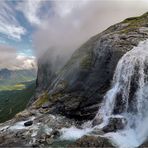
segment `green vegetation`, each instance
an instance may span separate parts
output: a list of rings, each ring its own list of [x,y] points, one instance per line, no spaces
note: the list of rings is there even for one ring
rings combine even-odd
[[[27,82],[35,80],[36,76],[36,70],[13,70],[3,69],[1,70],[0,71],[0,90],[9,90],[24,89],[24,86],[22,86],[22,82]],[[20,85],[21,83],[21,87]]]
[[[17,83],[19,84],[14,84],[10,85],[6,84],[8,85],[0,85],[0,91],[6,91],[17,90],[21,90],[26,88],[26,86],[22,83]]]
[[[8,89],[8,87],[6,87],[6,90],[0,91],[0,122],[4,122],[10,119],[15,116],[15,114],[25,109],[26,106],[28,102],[33,94],[35,90],[35,81],[30,81],[32,82],[26,82],[18,84],[17,84],[13,86],[10,86],[11,89]],[[12,87],[13,87],[13,89],[11,88]],[[15,89],[16,87],[16,91]]]
[[[131,17],[126,19],[119,23],[115,25],[113,25],[106,29],[104,33],[112,33],[116,32],[120,34],[127,34],[131,32],[135,32],[133,31],[137,32],[138,31],[140,27],[148,27],[148,12],[140,16],[136,17]]]
[[[91,53],[89,54],[87,54],[82,60],[80,64],[81,68],[85,69],[89,69],[91,66],[92,62],[92,58]]]
[[[127,33],[131,31],[135,30],[141,26],[145,27],[143,26],[146,26],[144,25],[148,23],[148,13],[145,13],[144,15],[137,17],[133,17],[125,19],[123,22],[120,23],[128,23],[129,25],[122,30],[121,29],[121,33]]]
[[[32,69],[33,70],[15,70],[1,69],[0,72],[0,122],[3,122],[10,119],[16,115],[14,114],[16,114],[21,111],[24,110],[28,102],[33,94],[35,90],[35,81],[34,81],[36,77],[36,70]]]
[[[36,100],[36,102],[34,102],[34,104],[35,108],[39,108],[45,103],[49,101],[49,97],[47,92],[45,92],[41,97]]]

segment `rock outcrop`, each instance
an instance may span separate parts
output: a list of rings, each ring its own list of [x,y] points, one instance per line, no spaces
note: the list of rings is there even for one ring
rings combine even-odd
[[[83,136],[83,137],[75,141],[74,144],[70,144],[69,147],[99,147],[103,148],[110,147],[110,148],[115,147],[115,146],[111,144],[111,142],[107,139],[102,137],[96,136]]]
[[[76,122],[63,116],[56,115],[56,116],[49,114],[41,114],[39,111],[31,109],[33,110],[26,110],[16,115],[13,119],[1,124],[0,125],[0,147],[51,147],[54,142],[54,145],[63,141],[58,141],[60,136],[61,136],[60,131],[63,127],[69,128],[70,127],[76,125]]]
[[[106,133],[109,132],[116,132],[116,131],[124,129],[127,123],[126,119],[125,119],[121,117],[119,118],[116,117],[112,118],[112,116],[109,120],[108,126],[107,124],[105,127],[104,126],[102,130]]]
[[[91,119],[95,117],[97,110],[98,112],[99,105],[102,100],[104,95],[109,88],[111,83],[115,68],[119,60],[126,52],[130,50],[135,46],[137,46],[139,42],[148,38],[148,13],[146,13],[139,17],[128,18],[120,23],[113,25],[103,32],[95,36],[90,39],[78,49],[74,53],[70,59],[62,69],[53,77],[53,73],[50,72],[50,66],[46,63],[41,66],[39,64],[38,77],[38,87],[43,88],[45,87],[40,87],[40,84],[48,84],[45,90],[48,90],[49,99],[52,104],[53,109],[52,112],[61,113],[69,117],[70,117],[82,120],[83,119]],[[44,70],[46,75],[44,77]]]

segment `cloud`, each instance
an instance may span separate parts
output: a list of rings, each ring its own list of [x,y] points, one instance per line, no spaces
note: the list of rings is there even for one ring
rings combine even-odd
[[[128,17],[140,15],[147,11],[148,3],[146,3],[146,0],[141,0],[139,4],[139,0],[99,0],[95,1],[91,0],[83,0],[79,1],[71,0],[70,1],[66,0],[57,0],[52,2],[52,7],[53,15],[48,16],[47,21],[41,23],[44,24],[34,35],[33,41],[36,52],[37,57],[42,56],[44,52],[48,49],[50,54],[48,57],[53,60],[55,56],[55,59],[59,54],[66,61],[73,52],[75,50],[82,44],[92,36],[102,31],[111,25],[115,24],[115,23],[119,22]]]
[[[22,27],[17,20],[15,16],[16,16],[14,8],[9,4],[8,3],[7,1],[3,0],[1,0],[0,5],[0,33],[7,35],[10,39],[11,38],[18,40],[21,40],[21,36],[25,34],[26,32],[25,28]]]
[[[40,26],[42,23],[42,17],[40,17],[40,12],[42,5],[43,7],[44,0],[22,0],[24,1],[20,1],[17,6],[16,9],[22,12],[29,22],[33,25]]]
[[[17,62],[18,60],[19,66],[17,66],[19,70],[20,69],[29,69],[36,68],[36,60],[34,56],[28,57],[25,55],[17,55],[16,58]]]
[[[25,55],[19,54],[17,54],[17,50],[11,47],[3,45],[0,45],[0,69],[4,68],[13,69],[29,69],[36,68],[36,61],[35,57],[31,56],[33,57],[29,57]]]

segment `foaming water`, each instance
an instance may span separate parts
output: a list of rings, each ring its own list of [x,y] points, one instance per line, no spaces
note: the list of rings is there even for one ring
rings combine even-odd
[[[117,147],[128,148],[134,148],[139,146],[139,143],[137,139],[135,131],[132,129],[128,129],[118,132],[114,132],[105,134],[104,137],[105,137],[111,140]]]
[[[80,129],[73,126],[69,128],[62,128],[61,131],[62,136],[59,138],[62,140],[74,140],[78,139],[87,134],[91,132],[92,130],[92,128],[86,128]]]
[[[108,138],[109,139],[116,145],[118,146],[116,147],[127,148],[133,148],[137,147],[143,143],[148,137],[148,125],[147,127],[148,120],[148,116],[145,120],[141,121],[140,120],[138,125],[134,128],[128,127],[128,126],[123,130],[117,132],[113,132],[105,134],[104,137]]]

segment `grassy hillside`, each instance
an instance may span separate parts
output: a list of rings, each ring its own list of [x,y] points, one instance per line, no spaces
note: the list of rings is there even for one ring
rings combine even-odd
[[[8,91],[17,90],[21,90],[26,88],[25,84],[21,83],[16,83],[18,84],[13,84],[7,85],[9,84],[4,85],[0,84],[0,91]]]
[[[25,109],[26,106],[29,100],[33,94],[35,89],[35,81],[30,81],[32,82],[24,82],[13,85],[11,85],[8,87],[6,86],[4,90],[4,87],[0,89],[2,89],[0,92],[0,122],[3,122],[10,119],[17,113]]]

